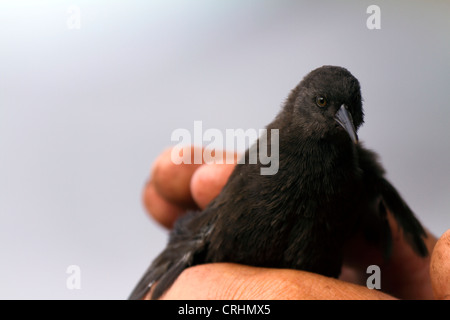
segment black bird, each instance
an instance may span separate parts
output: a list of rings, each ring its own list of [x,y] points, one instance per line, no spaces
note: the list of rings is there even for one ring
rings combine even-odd
[[[153,262],[131,294],[129,299],[141,299],[153,288],[152,299],[158,298],[168,289],[183,270],[194,265],[213,262],[231,262],[262,267],[289,268],[309,271],[332,277],[339,277],[343,258],[343,248],[347,240],[359,231],[363,232],[368,240],[379,245],[387,258],[390,254],[392,243],[390,228],[387,219],[387,208],[399,224],[407,241],[419,256],[426,256],[428,252],[423,240],[426,235],[424,229],[396,190],[384,177],[384,171],[377,159],[377,155],[359,144],[356,132],[363,122],[362,101],[359,82],[347,69],[334,66],[324,66],[310,72],[291,92],[282,109],[273,122],[268,125],[267,144],[271,150],[271,129],[279,129],[279,171],[273,175],[261,175],[260,169],[264,164],[237,164],[220,194],[201,212],[190,212],[177,221],[166,248]],[[244,156],[249,157],[249,149]]]

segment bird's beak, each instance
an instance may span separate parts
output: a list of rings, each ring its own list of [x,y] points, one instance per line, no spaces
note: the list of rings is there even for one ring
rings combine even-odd
[[[348,110],[348,108],[344,103],[336,113],[335,115],[335,119],[338,123],[340,125],[346,130],[350,137],[352,141],[356,144],[358,143],[358,138],[356,132],[351,114]]]

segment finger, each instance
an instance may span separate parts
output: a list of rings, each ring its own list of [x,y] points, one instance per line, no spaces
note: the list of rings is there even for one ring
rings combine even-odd
[[[392,299],[394,298],[379,291],[369,289],[365,287],[307,272],[287,269],[279,269],[259,268],[241,265],[225,263],[199,265],[185,270],[178,278],[169,290],[163,295],[162,299],[219,299],[250,299],[266,300],[279,299],[283,300],[304,299]]]
[[[174,223],[177,219],[180,216],[186,211],[185,209],[172,203],[168,201],[159,194],[156,189],[153,183],[151,182],[144,188],[143,197],[143,202],[146,209],[149,214],[159,223],[165,227],[171,229]]]
[[[210,164],[201,166],[193,175],[191,181],[191,190],[193,198],[200,208],[203,209],[219,194],[226,183],[235,166],[234,164]]]
[[[380,267],[382,271],[382,283],[386,291],[402,299],[433,299],[433,295],[429,270],[431,258],[429,254],[427,257],[422,257],[417,254],[406,241],[403,236],[402,232],[398,232],[398,234],[394,241],[392,257],[389,261],[382,263]],[[430,232],[426,231],[427,237],[425,240],[425,244],[429,252],[432,252],[437,240]]]
[[[436,245],[432,254],[431,260],[430,273],[432,284],[434,294],[436,299],[443,299],[450,300],[450,229],[444,233],[438,241]]]
[[[166,150],[158,157],[153,166],[151,180],[158,194],[172,204],[189,209],[192,208],[197,208],[190,190],[190,182],[193,174],[202,164],[194,164],[194,158],[195,152],[202,152],[202,149],[198,147],[190,147],[191,159],[191,164],[187,164],[183,163],[179,164],[175,164],[172,160],[172,148]]]
[[[172,160],[172,149],[167,149],[158,157],[152,167],[151,179],[144,189],[143,196],[143,202],[148,212],[161,224],[166,227],[171,228],[178,217],[186,212],[187,209],[195,209],[199,207],[204,208],[213,198],[217,196],[234,168],[234,165],[218,165],[182,164],[176,165]],[[191,147],[191,163],[196,151],[202,150],[201,148]],[[234,153],[234,162],[237,162],[237,155]],[[224,157],[223,161],[225,164],[226,160]],[[194,173],[200,170],[199,174]],[[195,202],[199,200],[199,204]]]
[[[378,247],[367,244],[362,235],[358,235],[352,242],[346,252],[346,264],[362,273],[359,279],[367,278],[366,270],[369,265],[376,265],[380,267],[382,284],[382,290],[391,294],[399,298],[408,299],[432,299],[433,297],[429,272],[430,256],[424,258],[417,255],[406,241],[401,230],[389,213],[388,218],[391,228],[393,244],[392,253],[389,259],[385,261]],[[427,237],[424,242],[431,253],[437,240],[431,233],[427,232]]]
[[[343,265],[339,276],[338,279],[347,282],[349,282],[360,285],[366,285],[367,281],[367,277],[368,275],[364,273],[359,270],[354,268],[347,265]]]

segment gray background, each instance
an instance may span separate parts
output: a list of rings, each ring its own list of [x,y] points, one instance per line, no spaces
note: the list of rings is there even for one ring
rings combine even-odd
[[[366,145],[378,151],[391,179],[426,226],[438,236],[450,227],[450,142],[450,58],[450,2],[446,1],[310,1],[15,1],[0,1],[0,281],[0,298],[125,299],[145,268],[166,243],[167,233],[147,217],[141,204],[141,190],[148,176],[151,163],[164,148],[174,144],[170,140],[171,132],[178,128],[193,129],[193,120],[203,120],[203,128],[263,128],[274,116],[288,93],[310,70],[325,64],[346,66],[360,81],[365,102],[366,122],[358,134]],[[66,268],[73,263],[81,267],[81,290],[67,290],[66,285]],[[381,30],[368,30],[366,9],[371,3],[381,6]],[[69,5],[77,5],[81,11],[81,30],[71,30],[67,25]]]

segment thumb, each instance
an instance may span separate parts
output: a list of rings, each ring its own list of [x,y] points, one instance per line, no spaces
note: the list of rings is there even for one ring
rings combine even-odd
[[[430,273],[433,291],[434,295],[436,299],[446,299],[450,300],[450,228],[442,235],[436,244],[431,257]]]

